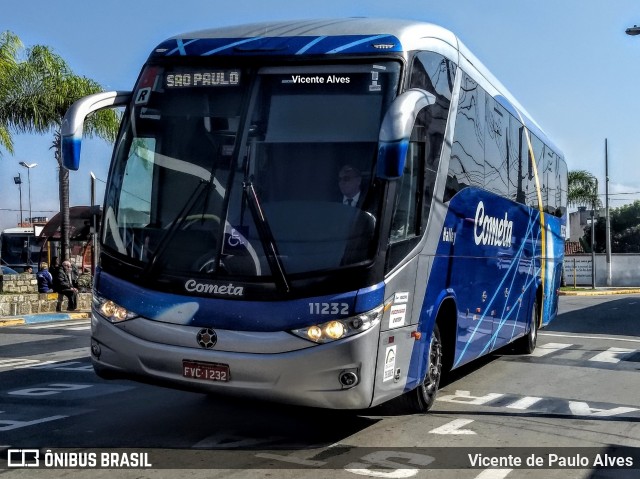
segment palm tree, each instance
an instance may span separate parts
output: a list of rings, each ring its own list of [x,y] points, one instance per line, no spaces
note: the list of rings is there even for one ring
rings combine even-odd
[[[35,46],[27,50],[25,59],[6,69],[7,73],[1,81],[6,85],[0,88],[0,124],[21,133],[53,133],[52,149],[59,168],[59,188],[60,210],[62,214],[61,231],[61,260],[68,259],[69,251],[69,173],[61,164],[61,126],[64,115],[73,102],[84,96],[103,91],[100,85],[95,81],[82,76],[75,75],[65,61],[48,47],[42,46]],[[119,121],[118,116],[114,110],[104,110],[91,115],[85,123],[84,134],[89,137],[95,136],[110,141],[115,139]],[[16,59],[16,51],[12,57]],[[13,35],[6,33],[9,38]]]
[[[10,131],[8,118],[5,118],[6,113],[3,107],[7,98],[11,93],[10,78],[13,78],[13,71],[16,67],[18,62],[17,59],[18,53],[22,48],[22,44],[19,38],[13,33],[7,31],[0,33],[0,146],[7,150],[9,153],[13,153],[13,143]]]
[[[596,177],[586,170],[574,170],[568,172],[568,204],[571,206],[589,206],[595,209],[601,206],[601,202],[598,193],[598,182]]]

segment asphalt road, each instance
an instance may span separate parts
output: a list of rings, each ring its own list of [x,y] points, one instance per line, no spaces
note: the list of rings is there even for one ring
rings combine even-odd
[[[434,409],[428,415],[405,415],[388,406],[353,414],[213,397],[122,381],[104,381],[93,375],[88,353],[89,321],[77,321],[0,328],[0,449],[4,460],[12,449],[11,463],[34,462],[37,449],[40,468],[15,468],[0,460],[0,474],[3,478],[70,477],[176,477],[176,468],[182,478],[353,478],[358,476],[397,478],[599,478],[640,476],[640,321],[640,295],[597,297],[561,297],[559,318],[540,334],[535,354],[523,357],[504,350],[456,371],[441,387]],[[636,470],[613,467],[619,461],[623,467],[632,462]],[[88,468],[69,468],[75,460]],[[126,469],[138,461],[145,467]],[[103,460],[114,469],[101,468]],[[48,460],[55,468],[42,467]]]

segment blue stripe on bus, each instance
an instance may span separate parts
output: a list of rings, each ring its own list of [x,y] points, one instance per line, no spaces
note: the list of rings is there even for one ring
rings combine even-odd
[[[307,44],[294,54],[299,55],[307,52],[307,50],[308,50],[319,42],[328,37],[325,36],[321,36],[316,38]]]
[[[278,37],[226,38],[211,38],[191,39],[183,38],[167,40],[157,46],[151,56],[172,56],[177,55],[186,56],[235,55],[297,55],[303,53],[307,55],[326,55],[340,53],[378,53],[401,52],[402,46],[399,40],[394,36],[385,34],[372,35],[306,36]],[[244,48],[240,46],[251,43],[251,47]],[[377,40],[385,47],[372,43]]]
[[[339,318],[344,318],[373,309],[383,303],[384,291],[384,282],[361,290],[337,294],[284,301],[261,301],[211,298],[153,291],[136,285],[99,270],[97,280],[99,285],[100,295],[141,316],[149,319],[191,326],[208,327],[241,331],[284,331],[320,323]],[[348,314],[311,314],[319,309],[314,306],[318,304],[348,304]]]

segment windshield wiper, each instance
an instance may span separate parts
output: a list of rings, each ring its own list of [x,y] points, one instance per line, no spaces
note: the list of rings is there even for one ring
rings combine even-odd
[[[158,261],[164,254],[171,240],[179,229],[185,222],[189,213],[203,192],[202,185],[212,185],[212,181],[201,180],[199,184],[194,189],[176,218],[164,235],[160,238],[158,246],[155,252],[150,257],[141,275],[145,277],[154,270],[155,266]],[[210,188],[206,188],[207,192]]]
[[[243,183],[243,190],[263,247],[267,256],[267,260],[275,281],[278,288],[286,293],[290,292],[290,288],[283,265],[280,259],[275,240],[266,218],[261,207],[257,193],[251,181],[248,180]]]

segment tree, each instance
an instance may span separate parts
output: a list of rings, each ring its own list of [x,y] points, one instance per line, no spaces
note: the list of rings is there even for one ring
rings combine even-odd
[[[4,86],[0,87],[0,125],[4,125],[7,132],[12,129],[20,133],[53,133],[52,149],[59,168],[59,188],[60,210],[62,215],[61,230],[61,260],[68,259],[69,249],[69,173],[61,164],[61,126],[64,115],[72,103],[84,96],[104,91],[97,82],[86,77],[75,75],[65,61],[47,46],[35,46],[28,49],[24,60],[16,60],[18,52],[15,45],[16,36],[6,31],[2,38],[8,38],[6,49],[15,61],[5,71],[0,78]],[[96,136],[112,142],[117,134],[119,119],[114,110],[103,110],[91,115],[85,123],[84,134],[89,137]]]
[[[634,203],[611,209],[610,211],[611,245],[612,253],[636,253],[640,252],[640,201],[636,200]],[[598,221],[598,227],[599,223],[603,223],[601,227],[603,239],[604,237],[604,221]]]
[[[9,121],[6,117],[7,112],[2,108],[12,91],[10,79],[13,79],[13,70],[17,67],[18,61],[18,53],[22,48],[22,44],[19,38],[14,34],[8,31],[0,33],[0,146],[7,150],[9,153],[13,153],[13,142],[11,137]]]
[[[594,209],[598,208],[601,204],[598,193],[598,185],[597,178],[586,170],[574,170],[568,172],[568,202],[569,206],[583,206],[590,207]]]

